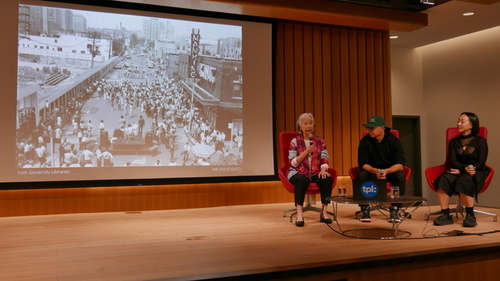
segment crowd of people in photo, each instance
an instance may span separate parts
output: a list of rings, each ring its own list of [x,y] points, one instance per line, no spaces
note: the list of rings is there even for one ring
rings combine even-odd
[[[40,120],[38,125],[28,131],[24,130],[18,130],[16,142],[17,146],[17,163],[18,167],[27,168],[39,168],[56,166],[53,155],[55,151],[50,150],[52,143],[55,148],[57,145],[60,156],[59,160],[63,158],[67,148],[68,150],[75,147],[69,144],[67,138],[67,134],[64,130],[64,126],[70,122],[75,114],[77,115],[85,100],[89,95],[91,90],[90,88],[75,97],[70,98],[64,105],[49,112],[44,108],[44,114],[40,116]],[[58,166],[62,166],[63,162],[59,161]],[[61,155],[64,147],[65,152]]]
[[[230,160],[222,161],[221,157],[216,157],[220,160],[213,164],[229,164],[236,165],[238,161],[233,160],[241,156],[241,143],[235,144],[237,155],[233,151],[232,145],[226,146],[226,134],[214,128],[204,117],[203,108],[193,108],[188,95],[181,88],[177,79],[172,78],[161,81],[157,81],[151,85],[135,84],[130,80],[111,81],[103,80],[99,82],[98,92],[108,101],[115,110],[123,110],[123,115],[120,119],[120,129],[126,129],[131,127],[132,137],[136,137],[135,130],[138,124],[131,124],[125,125],[124,116],[131,115],[136,108],[151,121],[150,135],[154,143],[160,146],[164,145],[166,149],[170,151],[171,161],[174,157],[174,152],[180,149],[182,144],[178,145],[179,128],[183,128],[190,138],[192,145],[199,144],[209,145],[216,151],[220,151]],[[193,155],[193,164],[197,164],[203,161],[207,161],[207,157]],[[182,165],[187,163],[189,152],[182,147]],[[139,138],[142,138],[142,129],[139,123]]]
[[[241,162],[242,134],[235,136],[235,142],[228,142],[225,133],[216,129],[206,120],[204,108],[192,108],[190,94],[183,91],[177,79],[171,78],[156,81],[150,85],[143,83],[135,83],[129,79],[117,80],[100,79],[89,86],[80,96],[72,99],[66,105],[46,113],[45,118],[40,118],[39,124],[31,133],[18,138],[18,166],[26,168],[37,167],[96,167],[113,165],[113,143],[124,143],[131,142],[142,143],[147,147],[156,146],[159,150],[164,146],[170,153],[170,160],[159,161],[170,163],[175,162],[179,165],[204,165],[208,162],[215,165],[236,165]],[[92,98],[103,99],[112,109],[114,121],[109,116],[100,120],[98,124],[93,123],[90,116],[82,114],[82,105]],[[213,149],[213,155],[196,155],[191,149],[197,144],[207,145]],[[183,143],[179,143],[179,138],[184,132],[187,136],[189,148]],[[176,158],[175,151],[179,151],[180,156]]]
[[[73,129],[65,131],[58,124],[55,130],[51,130],[52,124],[43,129],[46,133],[38,136],[34,142],[32,138],[23,138],[17,143],[18,151],[18,165],[23,168],[69,167],[108,167],[113,165],[113,156],[109,150],[109,146],[100,146],[95,149],[95,144],[96,136],[93,132],[93,126],[90,119],[86,124],[82,119],[79,123],[77,116],[73,120]],[[72,135],[77,142],[69,140]]]

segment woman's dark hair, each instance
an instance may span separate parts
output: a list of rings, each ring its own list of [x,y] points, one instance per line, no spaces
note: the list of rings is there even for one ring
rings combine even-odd
[[[468,116],[469,120],[472,125],[471,134],[476,135],[479,133],[479,129],[480,127],[479,123],[479,119],[477,115],[471,112],[463,112],[459,115],[464,115]]]

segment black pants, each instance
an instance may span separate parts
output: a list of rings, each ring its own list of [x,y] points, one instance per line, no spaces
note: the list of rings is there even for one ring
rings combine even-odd
[[[394,173],[388,174],[386,176],[387,182],[389,182],[394,186],[399,186],[400,191],[400,195],[404,195],[405,193],[406,181],[406,176],[403,171],[399,171]],[[376,174],[373,174],[368,172],[364,170],[362,170],[358,172],[357,178],[365,180],[371,179],[375,179],[377,178]]]
[[[299,205],[303,205],[305,199],[305,195],[310,183],[315,183],[319,185],[320,191],[321,200],[322,204],[329,204],[329,200],[325,199],[331,196],[333,181],[331,177],[326,177],[325,179],[321,179],[318,175],[314,175],[311,181],[305,176],[301,174],[294,174],[290,179],[290,181],[295,187],[294,197],[295,201],[295,206]]]
[[[389,182],[394,186],[399,186],[400,191],[400,195],[404,195],[405,193],[406,181],[406,176],[403,171],[399,171],[394,173],[388,174],[386,176],[387,182]],[[360,179],[366,180],[371,179],[376,179],[378,175],[371,173],[370,173],[364,170],[360,170],[358,173],[357,177]],[[369,206],[366,204],[359,204],[362,208]],[[395,206],[400,207],[401,205],[402,204],[400,204],[396,203],[391,205]]]

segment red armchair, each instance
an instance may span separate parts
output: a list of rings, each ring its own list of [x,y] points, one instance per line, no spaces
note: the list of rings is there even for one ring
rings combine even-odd
[[[279,168],[278,173],[280,179],[285,189],[290,193],[294,193],[295,189],[294,185],[290,183],[287,177],[287,172],[290,166],[290,162],[288,158],[289,151],[289,147],[291,140],[300,134],[296,132],[281,132],[279,135],[280,152],[281,156],[282,166]],[[303,208],[303,211],[312,211],[321,212],[321,208],[313,207],[312,204],[315,204],[315,196],[320,193],[319,187],[316,183],[311,183],[308,188],[306,195],[306,203]],[[337,179],[337,171],[330,167],[328,171],[332,178],[333,182],[333,186],[335,186]],[[285,217],[287,212],[293,212],[290,216],[290,221],[292,221],[294,215],[296,215],[296,208],[284,210],[283,216]]]
[[[426,179],[430,187],[433,191],[437,191],[437,187],[434,185],[434,181],[437,177],[443,173],[451,167],[449,160],[449,141],[454,138],[459,136],[461,134],[456,127],[451,127],[446,130],[446,154],[445,163],[440,165],[427,168],[425,172]],[[487,165],[484,165],[490,169],[490,173],[486,179],[483,188],[479,191],[479,195],[487,190],[492,179],[494,174],[494,169]],[[458,214],[459,212],[463,218],[464,209],[463,204],[459,198],[457,202],[457,207],[450,209],[450,212],[455,212],[458,218]],[[497,219],[497,215],[493,213],[486,212],[474,209],[474,213],[478,213],[493,216],[493,219],[496,223]],[[480,127],[478,135],[483,137],[487,139],[487,127]],[[441,211],[425,213],[425,219],[428,220],[430,215],[436,215],[441,214]]]

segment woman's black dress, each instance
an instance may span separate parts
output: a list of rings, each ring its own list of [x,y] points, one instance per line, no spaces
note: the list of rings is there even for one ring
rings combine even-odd
[[[462,193],[469,196],[477,198],[478,193],[484,185],[485,180],[490,171],[485,165],[488,154],[488,147],[486,139],[480,136],[474,135],[470,135],[466,136],[460,136],[450,140],[449,147],[449,157],[451,168],[460,170],[460,175],[454,175],[446,172],[441,175],[434,181],[434,185],[441,189],[451,197],[454,193]],[[470,165],[474,166],[477,169],[475,175],[471,177],[470,175],[466,173],[465,168]]]

